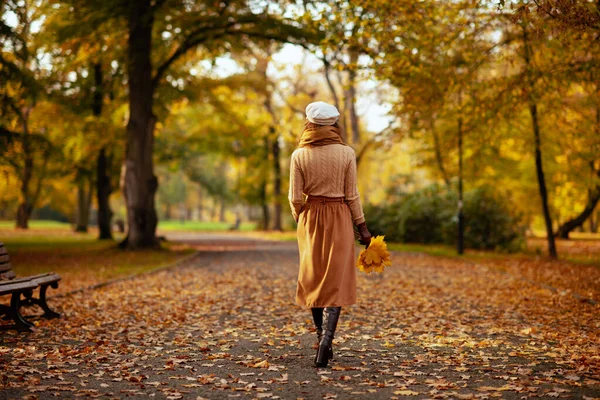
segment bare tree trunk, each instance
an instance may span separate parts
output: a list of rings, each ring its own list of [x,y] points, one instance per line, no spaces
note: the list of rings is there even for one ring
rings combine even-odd
[[[217,198],[213,197],[212,201],[211,214],[211,219],[212,221],[216,220],[219,212],[219,204]]]
[[[41,175],[39,178],[36,192],[32,194],[31,190],[31,186],[33,182],[34,164],[34,160],[33,149],[30,142],[28,119],[29,115],[29,108],[23,112],[21,117],[23,122],[23,140],[22,144],[25,161],[21,173],[21,182],[20,193],[21,197],[16,216],[16,228],[23,229],[28,229],[28,223],[30,218],[36,201],[39,194],[43,177]],[[49,154],[46,153],[44,163],[45,166]]]
[[[359,55],[358,51],[350,51],[350,62],[351,66],[348,72],[348,87],[346,93],[346,107],[350,121],[350,125],[352,141],[353,144],[358,144],[360,141],[360,136],[358,116],[356,110],[356,70],[355,70]]]
[[[436,160],[439,169],[445,184],[449,189],[450,185],[450,179],[446,170],[444,164],[441,148],[440,140],[437,131],[435,127],[435,119],[430,120],[430,131],[431,129],[434,144],[434,148]]]
[[[535,161],[538,184],[542,205],[547,237],[549,256],[553,258],[557,258],[557,253],[549,207],[547,190],[542,160],[541,143],[541,136],[538,118],[537,104],[532,93],[535,88],[535,83],[530,70],[531,58],[531,47],[529,41],[527,28],[523,24],[524,56],[524,60],[526,65],[528,78],[528,97],[529,109],[532,120],[532,125],[535,141]]]
[[[458,121],[458,150],[459,154],[458,191],[458,230],[457,253],[462,255],[464,252],[464,242],[465,226],[464,215],[463,192],[463,121],[462,116],[459,116]],[[459,100],[462,104],[462,93],[459,93]],[[462,105],[460,109],[462,113]]]
[[[593,218],[593,213],[600,199],[600,185],[597,185],[593,188],[588,190],[588,197],[586,205],[583,211],[573,219],[567,221],[559,226],[556,236],[567,240],[571,231],[579,227],[582,227],[586,219],[590,218],[590,227],[594,227]],[[600,104],[598,104],[596,110],[595,133],[600,139]],[[592,173],[596,179],[600,179],[600,166],[596,168],[596,161],[591,161],[590,166]],[[600,97],[600,90],[596,90],[596,95]]]
[[[78,196],[76,220],[75,232],[88,233],[89,218],[89,215],[93,190],[93,180],[91,174],[85,171],[78,173],[77,186],[77,192]]]
[[[28,223],[33,209],[33,205],[30,198],[29,187],[33,172],[33,158],[30,152],[28,144],[26,145],[27,138],[25,136],[24,141],[24,146],[25,160],[21,180],[21,186],[20,190],[21,194],[21,200],[17,210],[16,221],[16,228],[23,229],[28,229]]]
[[[112,191],[110,176],[110,166],[112,163],[111,158],[107,157],[105,146],[100,151],[97,162],[96,181],[96,189],[98,208],[97,224],[98,222],[99,235],[98,239],[112,239],[111,221],[113,214],[110,208],[109,198]]]
[[[600,224],[600,211],[596,211],[595,215],[596,216],[592,215],[589,220],[590,230],[591,233],[596,233],[598,232],[598,228]]]
[[[596,191],[589,190],[588,200],[584,209],[581,213],[574,218],[567,221],[560,226],[557,231],[556,236],[563,239],[569,239],[570,232],[579,227],[582,227],[584,223],[592,214],[597,204],[600,199],[600,190],[594,190]]]
[[[172,206],[170,203],[166,202],[165,203],[165,220],[171,220],[172,218]]]
[[[274,206],[273,229],[278,231],[282,231],[282,208],[281,199],[282,193],[281,188],[282,178],[281,174],[280,153],[279,141],[276,138],[273,143],[273,149],[272,156],[273,154],[274,180]]]
[[[33,207],[25,202],[21,202],[18,208],[16,218],[16,228],[23,229],[28,229],[28,223],[32,213]]]
[[[220,197],[220,201],[219,218],[219,222],[226,222],[225,214],[226,212],[226,203],[224,195]]]
[[[204,210],[203,203],[203,194],[202,187],[199,187],[198,190],[198,196],[199,198],[197,210],[198,214],[198,219],[199,221],[203,221],[204,220],[203,215]]]
[[[266,159],[263,168],[263,175],[260,190],[260,196],[263,214],[263,220],[262,222],[263,230],[268,230],[270,225],[270,216],[269,211],[267,191],[268,179],[268,164]],[[268,159],[269,149],[269,138],[265,136],[264,141],[264,148],[265,154]]]
[[[111,222],[113,213],[110,208],[109,199],[112,192],[110,173],[113,158],[107,157],[107,151],[105,145],[100,150],[97,160],[96,167],[96,196],[98,207],[97,221],[99,233],[98,240],[112,239]],[[93,65],[94,75],[93,100],[92,107],[93,114],[96,118],[100,118],[102,113],[104,94],[104,89],[102,65],[98,62]]]
[[[334,105],[342,114],[343,110],[340,107],[340,103],[338,95],[330,76],[330,65],[328,60],[323,56],[324,69],[324,73],[327,84],[334,101]],[[339,118],[339,122],[341,129],[342,134],[342,138],[346,143],[347,139],[346,126],[345,122],[345,118],[343,115]]]
[[[350,125],[348,119],[348,111],[347,107],[348,103],[347,98],[344,98],[342,102],[340,102],[340,108],[338,108],[340,115],[338,122],[342,130],[342,134],[344,141],[348,143],[348,128]],[[346,84],[344,81],[344,76],[341,70],[337,70],[335,75],[337,79],[339,85],[343,88]],[[343,93],[346,94],[345,90]]]
[[[152,110],[154,90],[151,65],[152,31],[154,19],[151,0],[136,0],[130,3],[130,12],[128,24],[128,61],[127,66],[128,76],[130,116],[127,127],[127,140],[126,155],[121,174],[121,185],[127,209],[127,236],[121,246],[131,249],[159,247],[159,243],[156,237],[157,217],[155,207],[155,196],[158,186],[158,180],[153,171],[153,159],[154,131],[156,119]]]
[[[570,232],[579,227],[582,227],[584,223],[588,218],[592,216],[595,209],[597,205],[600,200],[600,186],[596,186],[595,188],[588,190],[588,197],[586,205],[584,209],[580,214],[573,218],[560,225],[557,231],[556,236],[564,239],[568,239]],[[600,179],[600,171],[594,171],[598,176]],[[594,167],[592,162],[592,168]]]
[[[549,254],[553,258],[557,258],[557,253],[553,231],[548,201],[548,197],[543,168],[542,161],[540,132],[539,127],[537,109],[537,103],[531,102],[529,107],[532,120],[535,139],[535,158],[536,170],[538,181],[539,190],[542,202],[544,219],[546,228]]]

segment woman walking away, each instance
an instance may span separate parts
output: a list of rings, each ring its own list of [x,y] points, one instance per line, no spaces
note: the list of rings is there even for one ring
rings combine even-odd
[[[334,106],[319,101],[309,104],[306,109],[306,123],[297,148],[291,156],[289,199],[293,215],[298,224],[297,232],[300,260],[296,299],[297,305],[310,307],[318,337],[318,348],[315,360],[315,367],[326,367],[329,360],[333,358],[332,343],[342,307],[356,303],[356,274],[353,224],[357,225],[361,244],[369,245],[371,237],[366,225],[357,187],[356,157],[354,150],[343,142],[340,129],[337,123],[340,114]]]

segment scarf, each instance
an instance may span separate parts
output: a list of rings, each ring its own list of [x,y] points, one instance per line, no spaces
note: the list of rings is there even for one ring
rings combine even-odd
[[[298,147],[313,146],[323,146],[333,144],[341,144],[346,145],[342,140],[340,128],[331,125],[327,126],[321,126],[317,128],[310,128],[303,131],[299,142]]]

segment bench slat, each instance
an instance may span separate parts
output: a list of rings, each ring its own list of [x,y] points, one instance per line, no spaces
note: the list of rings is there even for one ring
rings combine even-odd
[[[8,254],[3,254],[5,255],[0,255],[0,264],[2,263],[6,263],[10,261],[10,258]]]
[[[27,281],[15,282],[15,280],[0,282],[0,294],[8,294],[20,291],[36,289],[38,285],[35,281]]]
[[[57,282],[61,280],[61,276],[57,274],[53,273],[49,273],[45,274],[41,274],[36,276],[26,277],[28,278],[35,282],[39,285],[51,283],[53,282]]]
[[[9,281],[0,281],[0,285],[3,285],[11,283],[18,283],[27,282],[31,282],[33,281],[29,278],[27,277],[23,277],[21,278],[13,279]]]
[[[0,246],[0,255],[8,254],[8,252],[4,246]]]
[[[12,266],[11,263],[3,263],[5,264],[0,264],[0,272],[2,272],[12,270]]]
[[[5,280],[11,280],[15,278],[16,276],[15,272],[12,269],[4,272],[2,272],[0,274],[0,281]]]

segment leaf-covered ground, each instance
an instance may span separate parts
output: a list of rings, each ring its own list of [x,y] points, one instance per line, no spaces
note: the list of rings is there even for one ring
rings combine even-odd
[[[201,253],[179,267],[70,296],[50,300],[64,315],[61,320],[39,321],[35,334],[2,333],[0,344],[0,398],[104,397],[111,398],[139,397],[208,399],[237,398],[326,399],[377,398],[568,398],[600,399],[600,289],[598,268],[586,266],[583,274],[564,272],[577,267],[548,262],[543,268],[555,268],[558,275],[531,272],[528,265],[500,265],[407,253],[393,253],[394,265],[382,275],[359,276],[359,304],[344,309],[335,342],[336,358],[327,369],[312,368],[315,338],[309,312],[293,305],[297,269],[297,247],[291,243],[190,235],[182,238],[192,243]]]
[[[62,280],[57,291],[52,291],[53,294],[64,293],[99,284],[107,281],[153,270],[161,266],[166,266],[193,254],[192,250],[176,244],[164,244],[161,250],[138,252],[123,251],[117,248],[117,241],[97,241],[97,232],[83,233],[76,233],[64,226],[55,227],[43,220],[44,227],[25,230],[3,229],[0,223],[0,239],[8,250],[13,268],[18,277],[25,277],[53,271],[61,275]],[[11,301],[9,296],[2,296],[0,302],[5,304]]]

